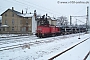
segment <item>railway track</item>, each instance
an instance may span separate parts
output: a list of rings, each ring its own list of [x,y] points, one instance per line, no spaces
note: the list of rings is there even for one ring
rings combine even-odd
[[[83,60],[86,60],[90,54],[90,51],[89,51]]]
[[[9,46],[4,47],[0,47],[0,51],[2,51],[12,49],[22,47],[26,44],[30,45],[31,46],[37,44],[44,43],[48,43],[54,41],[54,40],[49,41],[51,40],[48,41],[42,40],[41,41],[31,42],[21,44]]]
[[[16,37],[12,37],[2,38],[0,40],[0,45],[13,43],[26,41],[30,41],[30,37],[28,36],[20,36]],[[32,40],[36,39],[37,38],[32,38]],[[22,40],[22,38],[23,38],[23,39]]]
[[[16,48],[23,47],[23,45],[28,44],[31,46],[36,44],[45,43],[49,43],[54,41],[55,40],[59,40],[57,38],[51,37],[54,39],[50,40],[42,40],[42,38],[39,42],[37,39],[34,41],[33,41],[29,39],[25,40],[25,41],[27,41],[29,42],[27,43],[25,42],[25,43],[21,43],[20,42],[24,42],[24,41],[24,40],[20,40],[20,41],[18,39],[14,41],[9,40],[9,42],[8,43],[7,42],[3,41],[3,42],[0,41],[1,46],[2,45],[7,43],[8,45],[10,43],[15,43],[19,42],[19,43],[19,44],[16,45],[16,44],[10,46],[0,47],[0,51],[2,51],[12,49]],[[60,39],[63,39],[76,36],[78,35],[73,35],[68,37],[67,35],[65,36],[60,37]],[[82,35],[83,35],[83,34],[82,33]]]
[[[9,37],[3,37],[5,38],[1,37],[0,36],[0,41],[6,41],[12,39],[17,39],[24,38],[28,38],[30,36],[23,37],[25,36],[13,36]]]
[[[58,57],[59,56],[60,56],[66,52],[70,50],[84,42],[88,40],[89,38],[90,40],[90,37],[78,43],[67,49],[54,56],[48,59],[48,60],[52,60]],[[84,59],[85,60],[87,57],[88,54],[89,56],[90,52],[89,50],[89,52]]]
[[[13,39],[11,40],[0,41],[0,45],[13,43],[21,42],[25,41],[20,39],[14,38],[14,41]],[[27,41],[31,41],[28,39],[24,40]],[[24,39],[24,38],[23,37],[23,39]]]

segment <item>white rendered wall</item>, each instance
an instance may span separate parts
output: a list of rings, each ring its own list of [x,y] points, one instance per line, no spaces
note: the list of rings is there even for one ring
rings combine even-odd
[[[32,33],[35,34],[36,33],[37,25],[37,21],[35,20],[35,16],[32,16]]]

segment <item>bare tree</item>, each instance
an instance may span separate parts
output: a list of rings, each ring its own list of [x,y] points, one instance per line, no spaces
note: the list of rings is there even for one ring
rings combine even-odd
[[[67,17],[61,16],[62,17],[58,17],[57,20],[57,25],[60,26],[67,26],[68,24],[68,22]]]

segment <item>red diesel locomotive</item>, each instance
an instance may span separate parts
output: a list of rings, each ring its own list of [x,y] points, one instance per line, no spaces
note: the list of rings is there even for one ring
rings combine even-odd
[[[39,25],[37,27],[36,36],[41,38],[42,37],[54,36],[59,34],[60,33],[60,29],[58,27],[49,25],[49,21],[47,19],[47,13],[46,15],[46,19],[44,14],[42,17],[42,19],[41,17],[38,23]]]
[[[54,36],[59,34],[60,32],[59,28],[54,26],[38,26],[37,29],[37,34],[36,32],[37,37],[41,37],[40,38],[42,37],[53,36]]]

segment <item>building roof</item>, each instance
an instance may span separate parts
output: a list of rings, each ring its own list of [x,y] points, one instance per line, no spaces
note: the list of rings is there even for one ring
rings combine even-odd
[[[6,11],[1,14],[1,16],[6,12],[9,10],[15,13],[16,14],[22,14],[19,12],[11,9],[7,9]]]
[[[53,21],[57,21],[57,19],[53,17],[47,17],[47,19]]]
[[[32,17],[34,15],[29,13],[25,13],[23,14],[16,14],[23,17]]]
[[[15,10],[9,9],[6,10],[6,11],[1,14],[1,16],[6,12],[9,10],[13,12],[17,15],[23,17],[32,17],[34,15],[29,13],[23,13],[22,15],[22,13]]]
[[[51,18],[52,20],[56,20],[56,18],[52,17]]]

